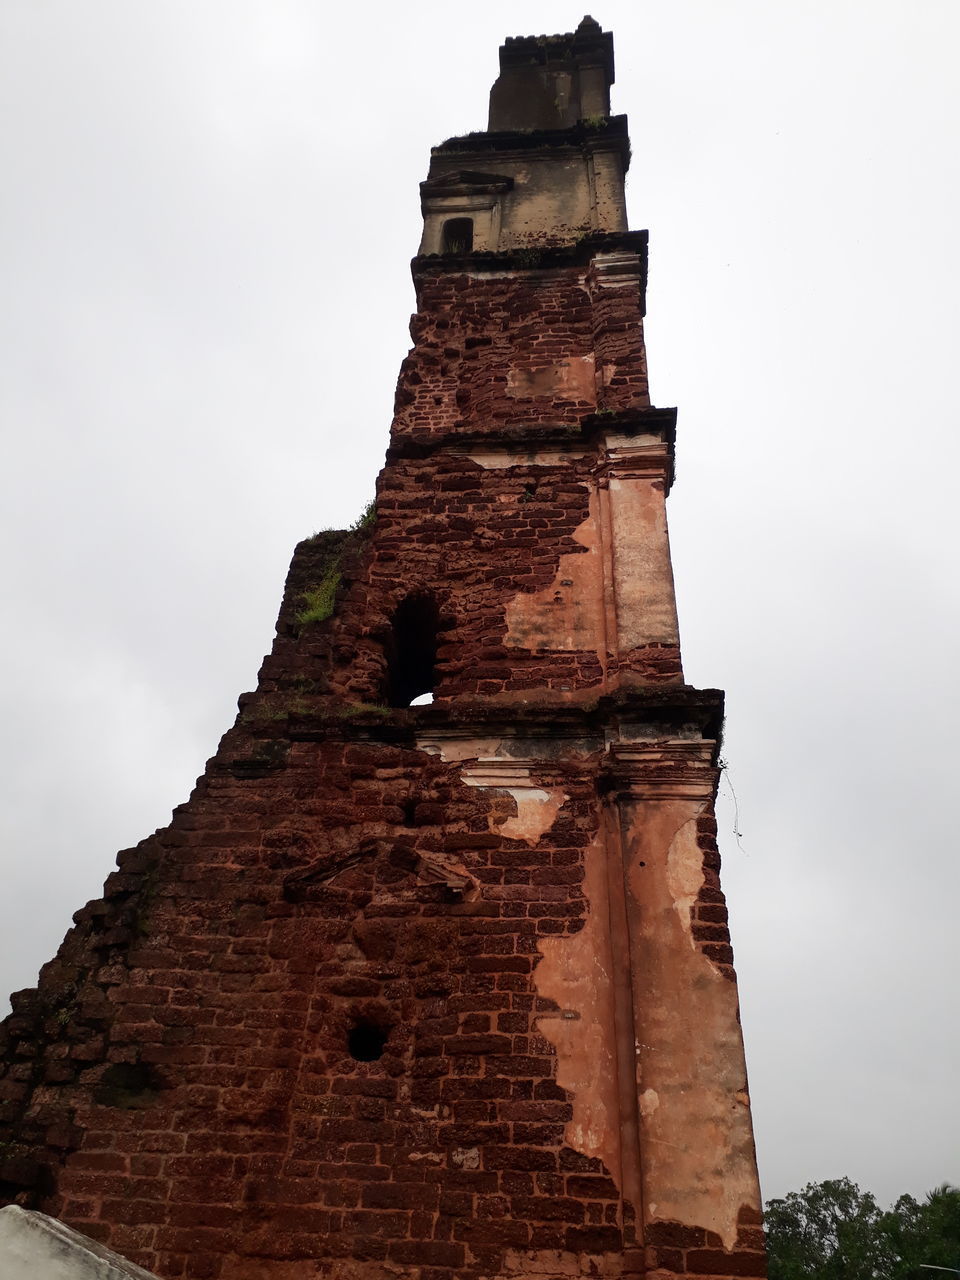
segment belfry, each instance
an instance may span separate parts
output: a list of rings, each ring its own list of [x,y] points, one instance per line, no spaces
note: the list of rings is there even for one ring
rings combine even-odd
[[[627,230],[623,181],[630,157],[626,118],[610,114],[613,38],[589,17],[573,33],[506,40],[486,128],[434,147],[421,193],[424,234],[412,268],[417,302],[375,505],[351,530],[321,533],[295,548],[272,651],[194,792],[166,827],[120,855],[101,898],[80,910],[60,950],[0,1029],[0,1202],[43,1210],[168,1280],[418,1280],[765,1275],[760,1206],[737,998],[713,820],[723,695],[684,683],[664,504],[673,479],[676,411],[650,406],[643,335],[647,232]]]

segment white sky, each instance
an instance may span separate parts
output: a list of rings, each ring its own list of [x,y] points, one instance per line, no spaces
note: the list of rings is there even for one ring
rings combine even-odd
[[[959,334],[958,5],[938,0],[608,0],[594,15],[617,39],[615,110],[629,112],[635,153],[628,188],[632,227],[651,229],[648,345],[655,402],[679,407],[679,480],[670,505],[687,680],[728,690],[727,756],[740,805],[741,850],[726,787],[719,812],[765,1195],[846,1173],[885,1199],[960,1178],[955,695],[958,636],[955,362]],[[418,188],[432,143],[484,125],[502,37],[573,29],[583,9],[537,2],[326,6],[299,0],[4,0],[0,7],[0,383],[3,624],[1,989],[32,985],[80,905],[98,893],[117,851],[166,823],[232,719],[268,648],[291,547],[303,535],[351,521],[368,501],[383,454],[413,296],[407,265],[419,242]]]

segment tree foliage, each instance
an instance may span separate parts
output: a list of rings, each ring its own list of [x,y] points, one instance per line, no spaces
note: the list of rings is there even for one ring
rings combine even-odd
[[[947,1184],[931,1191],[922,1202],[904,1194],[890,1210],[882,1210],[871,1193],[863,1191],[847,1177],[812,1184],[766,1204],[765,1219],[771,1280],[938,1280],[938,1273],[925,1267],[953,1268],[960,1280],[960,1190]],[[951,1280],[946,1272],[939,1273],[939,1280]]]

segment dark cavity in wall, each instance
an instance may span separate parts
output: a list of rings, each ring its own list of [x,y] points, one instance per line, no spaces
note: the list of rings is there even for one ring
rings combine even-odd
[[[388,1030],[368,1020],[359,1020],[348,1032],[348,1049],[352,1057],[357,1061],[368,1062],[379,1060],[383,1054],[388,1036]]]
[[[442,253],[447,254],[462,254],[471,252],[473,245],[473,223],[471,218],[455,218],[444,221],[442,235]]]
[[[100,1079],[94,1093],[95,1100],[99,1105],[124,1109],[146,1108],[155,1105],[163,1082],[153,1067],[143,1063],[120,1063],[109,1066]]]
[[[415,699],[424,694],[432,693],[437,682],[436,663],[439,623],[438,607],[433,597],[425,592],[406,596],[395,611],[387,655],[387,702],[393,707],[407,707]]]

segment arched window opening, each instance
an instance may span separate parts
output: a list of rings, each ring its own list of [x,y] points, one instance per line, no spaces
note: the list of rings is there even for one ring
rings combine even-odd
[[[454,218],[444,222],[442,232],[442,254],[462,254],[471,253],[473,246],[473,220],[469,218]]]
[[[437,604],[431,595],[424,593],[407,596],[399,605],[393,617],[391,641],[388,647],[388,701],[390,706],[407,707],[427,694],[432,694],[437,681],[436,667],[439,621]]]

